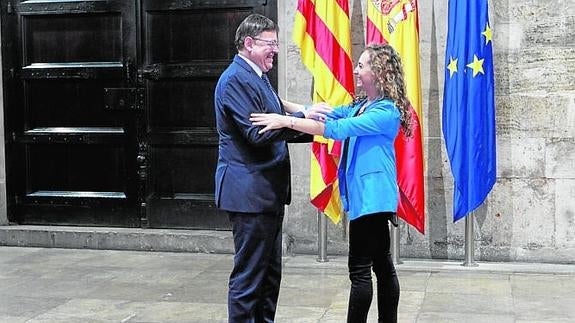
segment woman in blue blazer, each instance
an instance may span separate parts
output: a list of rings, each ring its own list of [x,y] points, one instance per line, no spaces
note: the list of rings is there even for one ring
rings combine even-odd
[[[400,128],[410,137],[410,119],[409,104],[406,94],[400,57],[390,45],[372,45],[365,48],[354,71],[356,86],[362,92],[353,103],[332,109],[326,105],[324,111],[314,108],[315,119],[301,119],[279,114],[252,114],[251,123],[264,127],[259,132],[263,134],[272,129],[289,128],[299,131],[344,141],[338,173],[340,192],[344,209],[347,213],[350,220],[348,265],[351,283],[350,299],[348,309],[348,322],[366,322],[373,295],[371,271],[373,270],[377,278],[378,308],[379,322],[396,322],[400,290],[399,283],[391,257],[388,221],[394,222],[398,204],[398,191],[395,158],[394,142]]]

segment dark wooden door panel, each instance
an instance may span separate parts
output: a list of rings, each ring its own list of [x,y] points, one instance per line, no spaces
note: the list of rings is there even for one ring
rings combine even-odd
[[[38,63],[60,63],[69,62],[73,63],[84,62],[122,62],[122,16],[120,12],[108,12],[106,13],[62,14],[52,14],[22,15],[24,62],[25,66],[33,66]]]
[[[191,76],[165,79],[161,81],[148,82],[149,92],[148,100],[150,109],[149,127],[154,130],[160,130],[164,129],[174,131],[178,129],[203,128],[201,127],[212,129],[215,124],[215,116],[213,110],[213,99],[214,77],[206,77],[205,74],[202,78]]]
[[[129,63],[136,58],[136,10],[133,1],[24,1],[16,4],[15,11],[18,32],[13,42],[18,48],[18,57],[10,60],[14,71],[12,81],[17,91],[9,102],[8,125],[11,141],[7,150],[18,161],[9,163],[9,190],[14,199],[10,212],[10,219],[23,223],[38,223],[84,225],[139,226],[137,179],[137,115],[132,112],[106,109],[106,89],[130,86],[136,79],[130,76]]]
[[[26,124],[27,131],[52,128],[59,133],[66,130],[61,127],[81,129],[85,132],[94,132],[103,131],[107,128],[123,128],[125,121],[116,114],[105,109],[105,93],[104,88],[113,88],[121,86],[121,80],[98,80],[94,77],[90,79],[79,81],[74,79],[66,78],[55,80],[43,78],[26,80],[25,87],[29,109]]]

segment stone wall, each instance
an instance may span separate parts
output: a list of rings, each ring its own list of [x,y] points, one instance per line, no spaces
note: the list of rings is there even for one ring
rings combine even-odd
[[[530,0],[522,1],[494,0],[490,3],[490,18],[493,35],[495,63],[497,126],[497,183],[484,204],[474,213],[475,255],[477,260],[575,263],[575,5],[570,1],[556,1]],[[426,201],[426,231],[424,236],[403,222],[400,227],[400,257],[448,259],[462,259],[464,255],[464,220],[452,223],[452,206],[453,183],[441,131],[441,121],[447,13],[447,1],[420,1],[420,49],[423,97],[423,122],[425,157]],[[309,144],[293,144],[291,150],[293,165],[293,203],[288,208],[284,230],[288,250],[292,252],[317,253],[317,212],[309,205]],[[297,0],[278,1],[281,48],[279,63],[279,90],[281,95],[295,102],[310,103],[311,76],[300,62],[299,51],[290,39]],[[350,0],[354,63],[363,47],[366,0]],[[339,254],[347,252],[346,228],[345,222],[328,225],[328,254]]]

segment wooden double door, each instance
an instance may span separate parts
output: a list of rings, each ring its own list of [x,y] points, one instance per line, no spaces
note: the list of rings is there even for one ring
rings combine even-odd
[[[261,13],[276,20],[276,1],[252,0],[123,0],[65,1],[30,0],[26,1],[1,1],[1,28],[6,162],[7,204],[9,221],[22,224],[37,224],[171,228],[229,229],[227,218],[213,206],[214,174],[217,157],[217,135],[213,110],[213,91],[218,78],[236,52],[234,43],[235,29],[242,19],[251,13]]]

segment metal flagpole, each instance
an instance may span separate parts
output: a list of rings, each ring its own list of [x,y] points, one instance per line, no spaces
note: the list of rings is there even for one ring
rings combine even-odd
[[[390,250],[392,258],[394,264],[400,264],[404,263],[400,260],[400,235],[399,228],[394,226],[390,224]]]
[[[474,212],[471,212],[465,219],[465,258],[464,262],[461,266],[471,267],[475,267],[479,265],[474,261],[474,226],[473,228],[474,220]]]
[[[317,262],[328,262],[327,255],[327,217],[323,213],[318,210],[317,212],[318,222],[318,255]]]

